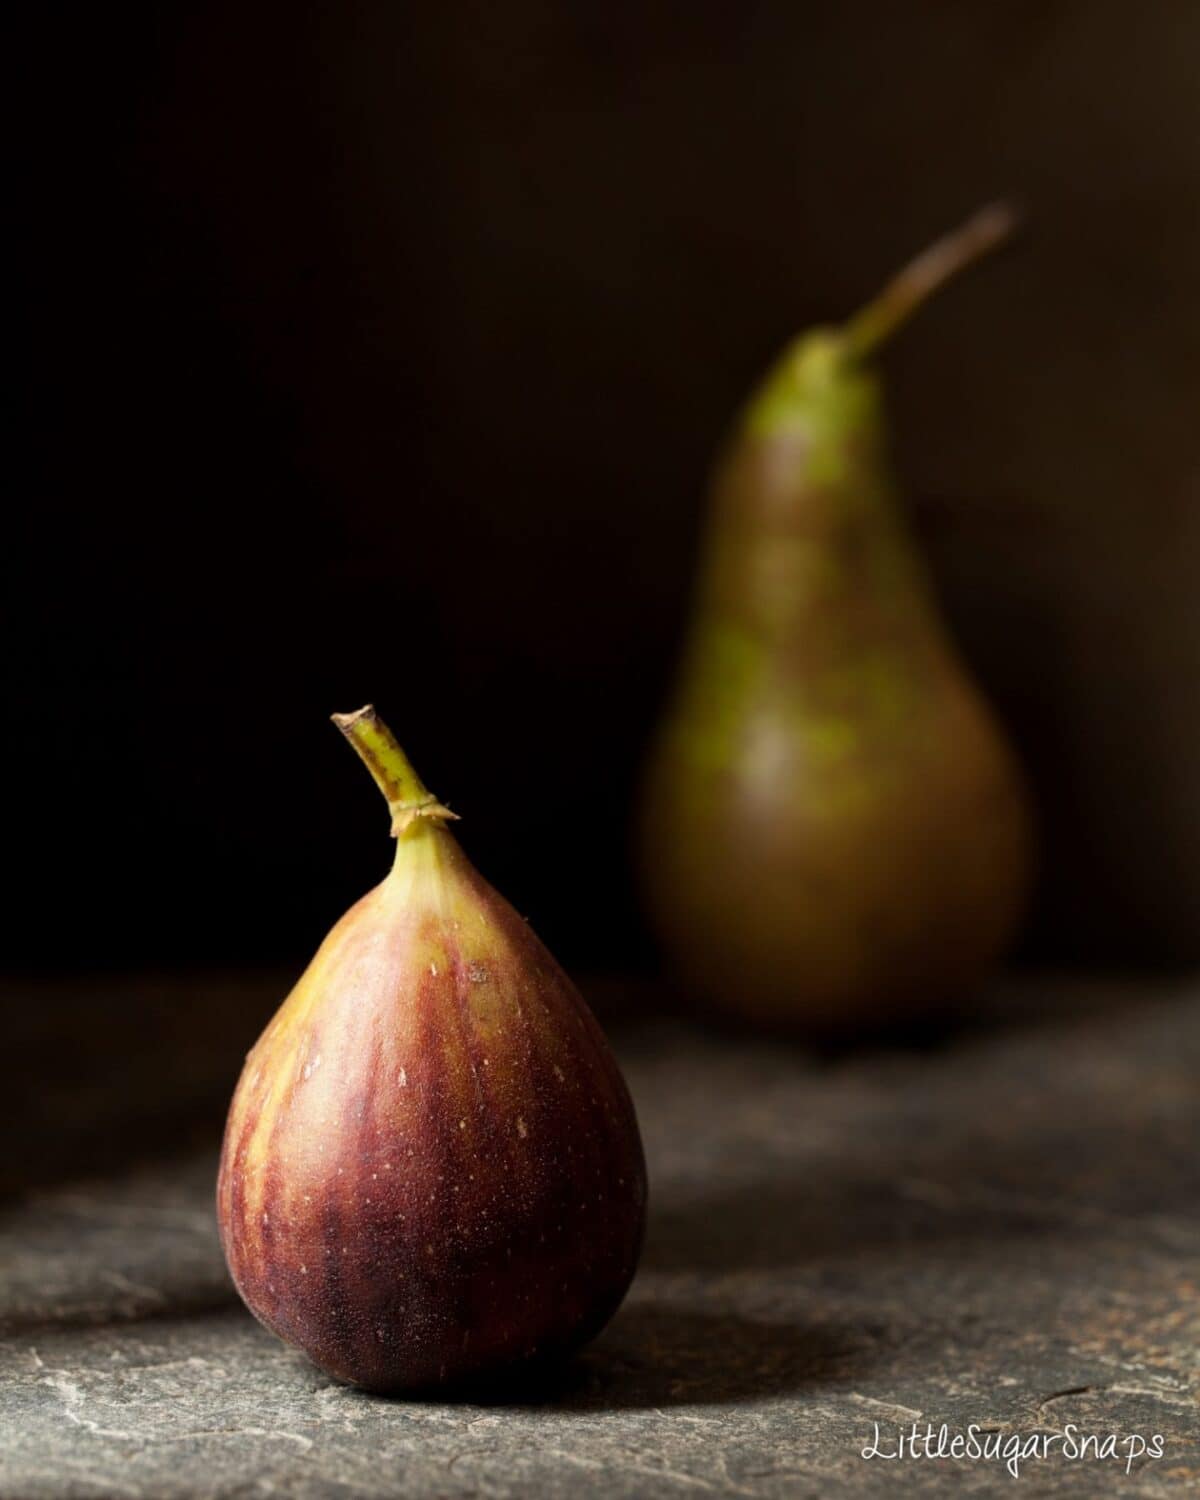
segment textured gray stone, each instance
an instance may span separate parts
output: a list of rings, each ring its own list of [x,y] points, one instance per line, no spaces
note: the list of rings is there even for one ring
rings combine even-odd
[[[884,1494],[1181,1496],[1200,1482],[1200,995],[1079,984],[1025,987],[998,998],[1008,1017],[932,1047],[828,1058],[661,1025],[625,1038],[624,1056],[645,1129],[652,1176],[652,1224],[642,1270],[618,1319],[568,1371],[539,1388],[512,1388],[475,1402],[383,1401],[334,1384],[258,1327],[234,1300],[221,1263],[211,1212],[214,1154],[207,1148],[131,1172],[28,1192],[6,1215],[0,1252],[0,1496],[17,1497],[692,1496],[833,1497]],[[1033,1432],[1163,1433],[1166,1453],[1157,1461],[1028,1462],[1017,1490],[999,1462],[865,1462],[859,1454],[878,1420],[886,1441],[911,1421]]]

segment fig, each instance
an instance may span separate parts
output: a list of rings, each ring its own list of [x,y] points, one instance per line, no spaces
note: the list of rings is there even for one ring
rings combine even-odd
[[[501,1375],[566,1355],[598,1332],[618,1308],[635,1272],[644,1229],[646,1185],[642,1145],[630,1095],[601,1030],[576,988],[522,918],[476,871],[446,826],[454,815],[428,792],[371,706],[333,718],[366,763],[389,802],[396,853],[389,875],[339,920],[247,1058],[228,1116],[216,1190],[221,1241],[234,1284],[249,1309],[265,1326],[334,1377],[375,1392],[413,1391]]]

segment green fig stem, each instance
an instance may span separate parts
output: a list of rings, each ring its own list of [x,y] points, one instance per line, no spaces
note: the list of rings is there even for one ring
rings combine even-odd
[[[845,327],[843,347],[852,359],[871,355],[936,289],[1009,238],[1020,219],[1010,204],[998,203],[985,207],[955,231],[938,240],[909,263],[885,287],[881,294],[855,315]]]
[[[391,830],[393,837],[400,838],[420,819],[447,820],[457,816],[437,800],[422,783],[395,737],[370,704],[352,713],[331,715],[332,719],[358,753],[387,800],[392,817]]]

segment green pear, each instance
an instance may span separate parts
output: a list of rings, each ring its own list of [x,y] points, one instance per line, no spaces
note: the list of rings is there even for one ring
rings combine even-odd
[[[803,1031],[855,1030],[952,1004],[984,975],[1011,938],[1023,912],[1031,875],[1031,820],[1022,776],[1003,734],[950,639],[888,474],[880,384],[870,361],[880,343],[935,286],[1008,235],[1012,215],[995,206],[925,252],[845,327],[814,329],[790,344],[742,413],[716,471],[696,606],[678,683],[651,756],[644,794],[643,865],[650,912],[668,956],[687,990],[723,1011],[773,1026]]]

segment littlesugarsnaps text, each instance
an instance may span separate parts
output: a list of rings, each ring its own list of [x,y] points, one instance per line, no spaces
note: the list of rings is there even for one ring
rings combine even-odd
[[[964,1430],[950,1428],[948,1424],[917,1424],[885,1432],[876,1421],[872,1437],[860,1452],[863,1460],[958,1460],[1001,1463],[1013,1479],[1020,1479],[1023,1464],[1057,1458],[1068,1461],[1098,1461],[1121,1463],[1127,1476],[1138,1461],[1162,1459],[1165,1440],[1161,1434],[1126,1434],[1085,1432],[1069,1423],[1059,1432],[1038,1431],[1024,1434],[987,1428],[979,1424],[971,1424]]]

